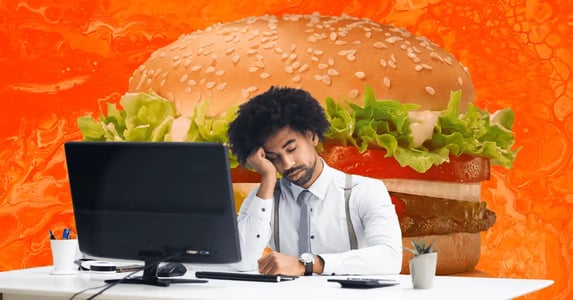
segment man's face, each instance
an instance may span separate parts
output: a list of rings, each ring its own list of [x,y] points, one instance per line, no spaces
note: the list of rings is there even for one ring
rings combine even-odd
[[[267,159],[271,161],[279,173],[288,180],[301,187],[308,188],[316,179],[322,170],[322,163],[319,159],[315,147],[318,142],[318,138],[311,132],[304,134],[293,130],[288,127],[285,127],[268,137],[263,147]]]

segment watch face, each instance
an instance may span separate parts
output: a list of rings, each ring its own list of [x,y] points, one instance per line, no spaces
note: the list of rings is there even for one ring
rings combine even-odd
[[[300,260],[304,263],[309,263],[313,262],[314,258],[314,255],[310,253],[303,253],[302,255],[301,253]]]

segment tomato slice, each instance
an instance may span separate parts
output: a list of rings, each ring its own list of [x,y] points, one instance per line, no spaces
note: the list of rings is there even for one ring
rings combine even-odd
[[[453,182],[478,182],[489,180],[490,172],[490,162],[488,158],[477,156],[462,155],[457,157],[452,155],[450,158],[450,162],[432,167],[424,173],[420,173],[409,167],[402,167],[393,157],[385,158],[386,150],[382,149],[369,149],[360,155],[357,148],[349,146],[327,146],[321,155],[327,164],[334,168],[350,173],[381,179],[390,178],[427,180]]]
[[[452,182],[464,182],[469,183],[489,180],[490,176],[490,162],[488,158],[477,156],[462,155],[450,157],[450,162],[432,167],[424,173],[420,173],[409,167],[403,167],[393,158],[384,157],[387,152],[383,149],[369,149],[363,153],[359,153],[357,148],[353,146],[325,146],[324,152],[319,153],[328,165],[344,172],[380,179],[392,178],[403,179],[413,179]],[[238,182],[253,183],[260,182],[260,177],[256,172],[248,170],[242,167],[232,169],[232,178],[233,182]]]

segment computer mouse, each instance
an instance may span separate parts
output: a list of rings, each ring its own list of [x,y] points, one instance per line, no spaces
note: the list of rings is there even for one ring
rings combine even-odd
[[[173,262],[169,262],[159,266],[157,273],[158,278],[159,277],[168,277],[181,276],[185,274],[187,270],[187,268],[181,263]]]

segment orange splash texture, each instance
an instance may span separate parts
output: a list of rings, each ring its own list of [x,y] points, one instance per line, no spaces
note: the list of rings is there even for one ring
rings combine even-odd
[[[333,15],[345,13],[399,26],[429,38],[451,52],[470,69],[476,89],[478,106],[491,111],[511,106],[515,112],[516,145],[522,149],[512,170],[494,168],[491,181],[483,185],[483,197],[498,216],[497,224],[483,235],[482,256],[477,268],[493,276],[554,279],[555,285],[525,299],[564,299],[573,297],[573,95],[572,67],[573,63],[573,2],[566,0],[450,1],[440,0],[322,1],[288,0],[134,1],[116,0],[24,1],[4,0],[0,4],[0,172],[0,271],[51,264],[47,231],[74,225],[62,146],[65,141],[80,139],[75,118],[97,110],[99,100],[117,100],[125,92],[130,73],[156,49],[171,42],[181,34],[204,28],[212,23],[230,21],[251,15],[318,12]]]

